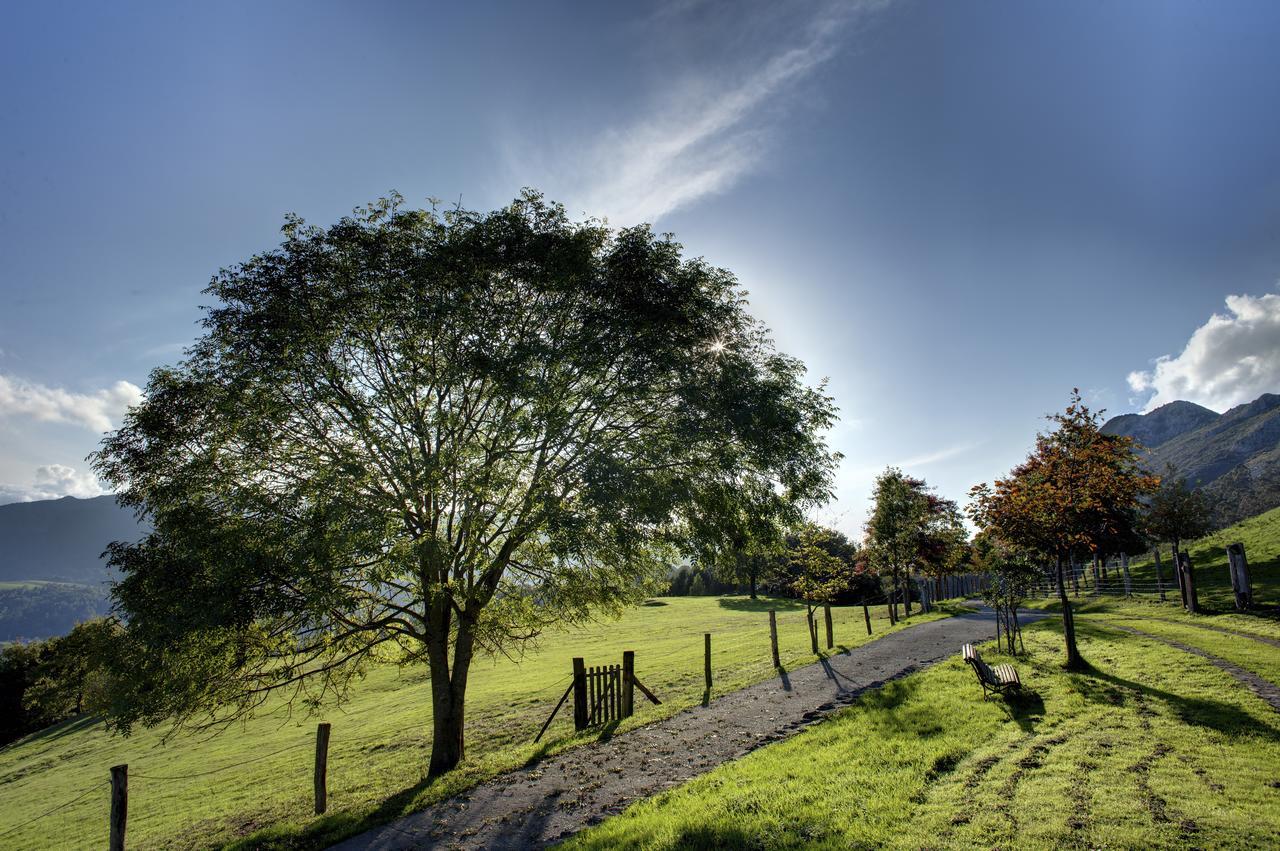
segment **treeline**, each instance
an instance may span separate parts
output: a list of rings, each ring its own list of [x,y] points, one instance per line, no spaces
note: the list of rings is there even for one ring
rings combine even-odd
[[[817,548],[832,560],[832,572],[840,575],[827,596],[832,603],[850,603],[874,600],[883,596],[880,578],[866,563],[864,553],[842,533],[833,529],[811,524],[799,532],[787,535],[773,548],[742,548],[722,553],[718,559],[681,566],[671,573],[667,596],[709,596],[740,593],[756,597],[761,593],[771,596],[801,599],[806,597],[804,579],[809,562],[804,558],[807,548]]]
[[[108,655],[120,629],[114,619],[98,618],[77,624],[67,635],[40,641],[10,644],[0,650],[0,744],[4,744],[48,726],[85,713],[96,713],[105,709],[109,702],[110,676],[107,672]]]
[[[105,590],[100,587],[66,583],[32,583],[0,588],[0,642],[28,639],[41,639],[66,633],[77,623],[106,615],[111,607]]]

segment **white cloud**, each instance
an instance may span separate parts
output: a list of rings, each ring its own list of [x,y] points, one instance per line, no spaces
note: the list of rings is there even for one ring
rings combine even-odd
[[[108,388],[91,393],[75,393],[0,374],[0,417],[25,416],[44,422],[57,422],[74,424],[96,432],[109,431],[128,407],[142,401],[141,388],[127,381],[118,381]]]
[[[1260,296],[1234,295],[1225,298],[1229,314],[1215,314],[1194,332],[1183,351],[1177,356],[1165,355],[1155,360],[1153,369],[1129,373],[1128,384],[1136,394],[1152,393],[1145,403],[1144,412],[1176,400],[1190,401],[1221,412],[1235,405],[1251,401],[1263,393],[1280,391],[1280,293]]]
[[[651,109],[643,111],[624,125],[605,128],[582,146],[564,145],[548,163],[540,162],[540,152],[517,148],[510,156],[517,183],[542,187],[572,210],[607,217],[617,226],[655,220],[670,211],[728,189],[758,164],[768,149],[778,110],[771,109],[840,48],[839,37],[858,15],[887,5],[886,0],[847,0],[818,5],[815,13],[803,17],[787,31],[771,31],[767,44],[741,60],[739,67],[708,70],[670,85]],[[684,6],[664,17],[689,11]]]
[[[938,450],[922,454],[903,460],[892,465],[901,468],[907,473],[911,473],[911,468],[927,466],[941,461],[950,459],[968,452],[981,444],[975,443],[962,443]]]
[[[61,498],[67,496],[82,498],[90,498],[109,493],[91,471],[80,472],[69,466],[58,464],[38,466],[35,471],[33,484],[27,486],[13,485],[0,483],[0,504],[7,503]]]

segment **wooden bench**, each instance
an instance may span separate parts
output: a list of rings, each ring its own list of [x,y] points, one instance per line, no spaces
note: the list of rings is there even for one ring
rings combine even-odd
[[[1010,664],[1001,664],[993,668],[986,663],[972,644],[964,644],[962,651],[963,659],[972,666],[983,689],[984,701],[990,692],[1001,694],[1013,690],[1020,690],[1021,684],[1017,671]]]

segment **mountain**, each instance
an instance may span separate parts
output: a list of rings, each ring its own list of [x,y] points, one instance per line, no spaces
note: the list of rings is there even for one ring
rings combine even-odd
[[[113,540],[137,540],[144,533],[130,510],[120,507],[112,495],[89,499],[66,498],[0,505],[0,581],[49,581],[96,585],[109,580],[109,573],[101,554]]]
[[[1145,448],[1154,449],[1174,438],[1212,423],[1219,419],[1221,415],[1205,407],[1187,401],[1175,401],[1162,406],[1147,414],[1126,414],[1111,419],[1101,429],[1105,433],[1132,437]]]
[[[1103,426],[1102,432],[1132,436],[1143,445],[1149,470],[1162,475],[1170,464],[1192,484],[1204,488],[1214,501],[1218,522],[1229,524],[1280,505],[1280,395],[1264,394],[1252,402],[1231,409],[1221,415],[1190,402],[1173,402],[1144,415],[1129,414],[1114,418]]]

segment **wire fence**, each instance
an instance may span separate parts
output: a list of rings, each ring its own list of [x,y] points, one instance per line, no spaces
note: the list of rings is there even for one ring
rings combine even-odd
[[[680,629],[673,635],[669,630],[663,633],[664,642],[687,639],[689,644],[657,654],[638,653],[637,666],[658,679],[664,689],[683,688],[702,677],[706,629]],[[735,660],[731,669],[740,680],[743,671],[742,660],[757,657],[751,664],[770,664],[769,634],[767,601],[762,601],[760,609],[748,613],[759,617],[746,629],[738,629],[713,642],[714,654],[723,663],[726,657]],[[307,755],[320,737],[318,730],[315,738],[309,735],[291,744],[205,770],[177,773],[128,772],[126,764],[114,768],[124,770],[127,781],[173,784],[212,777],[290,754],[300,757]],[[785,658],[791,660],[805,656],[815,627],[821,632],[825,615],[822,603],[797,602],[773,611],[778,632],[786,646]],[[833,620],[843,630],[860,629],[867,608],[867,620],[882,624],[895,618],[882,610],[871,616],[870,608],[903,604],[905,595],[882,594],[847,605],[832,606]],[[114,787],[111,779],[86,787],[67,800],[0,832],[0,839],[8,838],[43,819],[64,812],[108,786],[112,794],[112,830],[115,830],[115,798],[122,791]],[[572,685],[574,678],[570,672],[543,685],[519,691],[525,702],[537,702],[545,696],[549,704]],[[371,745],[385,746],[396,733],[387,730],[356,738],[343,735],[333,741],[349,759],[352,751]],[[324,754],[316,746],[316,778],[321,777],[327,760],[328,732],[324,731]],[[924,611],[928,602],[937,602],[931,590],[917,587],[912,599],[922,604],[918,611]],[[343,720],[356,725],[368,721],[363,713]],[[134,810],[131,820],[146,812]],[[519,725],[522,729],[527,719],[520,719]],[[797,633],[805,637],[797,642]],[[321,781],[317,779],[317,797]],[[119,829],[123,832],[123,815]]]

